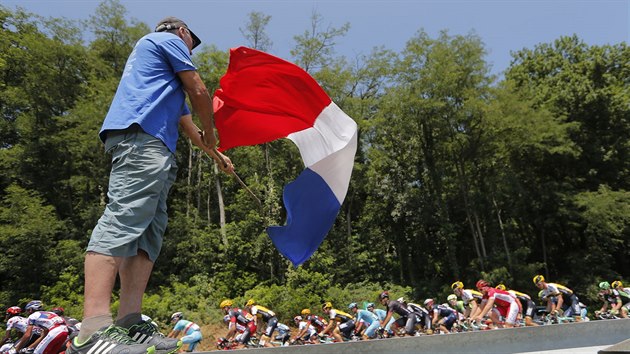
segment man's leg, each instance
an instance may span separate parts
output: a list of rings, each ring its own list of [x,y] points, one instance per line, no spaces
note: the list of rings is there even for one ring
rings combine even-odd
[[[110,306],[112,293],[119,267],[122,262],[122,257],[114,257],[93,252],[87,252],[85,257],[84,268],[85,275],[84,304],[84,317],[81,330],[77,339],[81,343],[88,339],[94,332],[103,327],[112,324],[112,319],[110,311]]]
[[[119,272],[121,285],[120,294],[120,305],[117,317],[117,322],[129,315],[137,314],[137,321],[133,321],[129,324],[119,324],[126,327],[141,321],[140,315],[142,310],[142,299],[154,264],[149,258],[146,252],[142,250],[138,250],[138,255],[125,258],[120,265]]]

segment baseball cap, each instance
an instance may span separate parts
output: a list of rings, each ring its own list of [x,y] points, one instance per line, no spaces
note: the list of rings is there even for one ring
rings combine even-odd
[[[201,42],[201,41],[194,33],[186,24],[186,23],[179,19],[171,16],[172,17],[167,17],[161,20],[157,25],[154,32],[160,32],[172,30],[177,29],[182,27],[188,29],[191,35],[193,42],[192,49],[198,46]]]

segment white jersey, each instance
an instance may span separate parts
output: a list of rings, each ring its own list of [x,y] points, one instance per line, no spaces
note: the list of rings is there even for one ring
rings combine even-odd
[[[32,325],[38,327],[45,328],[49,330],[60,325],[65,325],[65,322],[63,318],[52,312],[42,311],[38,311],[31,314],[28,318],[28,325]]]
[[[26,332],[25,331],[28,326],[28,322],[26,318],[19,316],[13,316],[15,317],[11,317],[7,322],[7,326],[6,324],[7,331],[14,329],[22,333]]]
[[[309,325],[305,335],[306,336],[310,337],[316,334],[317,334],[317,330],[311,325]],[[298,332],[300,332],[307,326],[308,322],[306,321],[300,321],[298,326],[299,330]]]

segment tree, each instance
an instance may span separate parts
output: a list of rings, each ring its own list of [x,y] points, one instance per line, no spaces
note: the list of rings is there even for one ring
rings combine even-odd
[[[32,298],[39,297],[41,285],[50,283],[51,279],[56,279],[58,269],[51,268],[49,262],[54,253],[55,241],[63,230],[63,223],[57,219],[53,206],[45,204],[43,198],[35,192],[27,190],[17,185],[13,184],[6,188],[0,209],[0,247],[3,251],[3,255],[0,259],[0,276],[3,280],[3,290],[0,294],[1,305],[5,307],[14,305],[19,299],[27,297]],[[36,263],[32,260],[36,258]]]
[[[266,27],[271,19],[272,17],[261,12],[249,12],[249,21],[244,29],[239,27],[239,30],[245,39],[247,40],[250,47],[262,51],[269,51],[271,48],[273,43],[266,32]]]
[[[145,24],[131,19],[131,25],[127,24],[126,16],[127,12],[126,8],[121,4],[119,0],[105,0],[98,5],[94,15],[89,18],[88,25],[96,37],[90,44],[91,48],[106,65],[107,69],[112,71],[111,75],[119,77],[122,73],[127,59],[136,41],[150,31],[149,27]]]
[[[349,22],[338,28],[329,26],[325,29],[321,29],[323,18],[319,13],[313,12],[311,19],[311,28],[307,30],[301,35],[294,36],[296,43],[296,47],[290,51],[291,55],[295,58],[295,63],[309,73],[327,67],[333,61],[335,41],[337,38],[346,34],[350,27]]]

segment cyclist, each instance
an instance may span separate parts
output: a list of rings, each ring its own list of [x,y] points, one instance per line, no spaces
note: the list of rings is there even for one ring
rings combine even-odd
[[[447,298],[447,305],[456,311],[458,315],[458,320],[460,321],[465,320],[465,316],[464,314],[466,310],[466,306],[464,304],[463,300],[458,300],[457,295],[453,294],[449,294]]]
[[[278,324],[278,319],[273,311],[263,306],[256,304],[255,300],[249,299],[245,305],[245,309],[255,317],[253,319],[256,326],[258,326],[259,319],[266,322],[267,326],[260,340],[260,345],[267,347],[273,347],[270,341],[275,330]]]
[[[628,310],[623,307],[623,302],[619,293],[616,289],[611,289],[611,286],[607,281],[600,282],[598,286],[600,290],[598,296],[603,300],[603,304],[600,310],[596,312],[596,316],[608,310],[609,305],[611,310],[609,310],[611,315],[619,315],[624,318],[628,318]]]
[[[538,326],[538,323],[533,322],[533,318],[536,305],[529,295],[512,289],[508,289],[504,284],[499,284],[495,287],[500,290],[507,291],[516,297],[520,302],[522,309],[521,316],[523,316],[524,320],[526,326]]]
[[[16,351],[20,351],[22,348],[33,349],[33,354],[56,354],[60,352],[68,337],[68,330],[63,318],[52,312],[43,311],[43,303],[39,300],[34,300],[26,304],[25,311],[28,315],[28,325],[22,337],[15,347]],[[34,328],[40,327],[42,332],[38,339],[27,346],[27,343],[32,334]]]
[[[4,338],[0,342],[0,347],[9,342],[11,338],[12,329],[20,333],[21,338],[24,334],[28,326],[28,320],[24,317],[20,316],[21,312],[22,312],[21,308],[17,306],[7,308],[5,319],[7,320],[6,325],[6,332]],[[41,330],[39,327],[35,327],[32,332],[25,345],[27,346],[31,344],[38,339],[41,334]]]
[[[240,323],[236,322],[235,328],[237,333],[233,340],[228,340],[223,337],[218,338],[217,345],[218,349],[231,349],[242,348],[240,341],[246,331],[249,332],[248,328]],[[230,326],[230,315],[226,315],[222,318],[225,325]]]
[[[183,344],[188,344],[187,352],[193,352],[196,348],[203,338],[200,327],[199,325],[191,321],[184,319],[184,316],[182,312],[176,312],[171,315],[170,323],[174,325],[173,330],[168,334],[167,338],[178,338],[181,332],[184,335],[181,340]]]
[[[63,318],[65,323],[68,329],[68,339],[72,339],[77,336],[80,330],[81,325],[80,321],[74,318],[65,316],[65,312],[64,308],[60,307],[55,307],[50,311]]]
[[[552,301],[547,301],[547,307],[548,313],[556,316],[561,314],[565,317],[569,317],[574,316],[576,322],[581,322],[581,309],[579,304],[579,300],[575,293],[570,289],[563,285],[555,283],[547,283],[543,275],[536,275],[533,279],[534,284],[541,290],[543,290],[543,296]]]
[[[424,308],[420,305],[415,303],[407,303],[407,308],[412,311],[416,318],[416,323],[420,325],[420,327],[424,330],[426,334],[433,334],[433,328],[430,314],[428,310]]]
[[[352,315],[337,309],[333,309],[331,302],[325,302],[322,306],[322,311],[329,316],[330,320],[326,328],[318,334],[321,337],[330,332],[337,342],[343,342],[343,338],[342,335],[348,339],[352,338],[355,327],[355,322]]]
[[[451,284],[451,288],[453,291],[453,293],[461,298],[465,306],[464,316],[465,316],[467,320],[477,315],[477,313],[481,310],[479,306],[482,300],[483,294],[475,290],[471,289],[464,289],[464,285],[461,281],[457,281]]]
[[[382,328],[385,330],[383,332],[387,334],[387,336],[391,336],[393,335],[393,331],[391,329],[392,324],[396,321],[393,317],[389,319],[389,320],[385,325],[383,328],[382,324],[383,322],[387,316],[387,312],[384,310],[375,308],[375,304],[373,303],[368,303],[366,307],[368,311],[372,312],[377,315],[380,324],[380,328]]]
[[[311,313],[310,309],[305,308],[301,312],[301,316],[306,323],[304,328],[300,329],[294,339],[300,338],[304,338],[309,331],[311,327],[315,329],[315,336],[311,336],[311,342],[316,343],[318,342],[317,337],[317,333],[324,331],[328,324],[325,319]]]
[[[481,310],[473,319],[473,321],[480,320],[491,311],[490,316],[494,324],[501,328],[505,327],[510,328],[516,324],[518,314],[521,312],[521,305],[519,300],[514,295],[502,290],[491,287],[487,281],[481,279],[476,284],[477,289],[484,295],[481,305]],[[501,324],[499,320],[499,314],[505,318],[505,324]]]
[[[291,339],[291,343],[295,343],[299,339],[305,342],[313,344],[317,343],[317,331],[313,325],[310,325],[308,321],[303,317],[303,316],[299,315],[294,317],[294,323],[298,329],[298,333],[295,337]]]
[[[622,281],[618,280],[616,280],[611,283],[611,287],[620,292],[620,293],[623,292],[629,295],[630,297],[630,288],[624,288]]]
[[[277,341],[280,341],[282,346],[284,346],[288,345],[287,342],[291,337],[290,331],[290,327],[285,324],[282,323],[278,323],[276,327],[277,334],[274,339]]]
[[[381,326],[384,327],[396,312],[400,317],[395,321],[396,327],[405,327],[405,333],[410,336],[414,336],[416,332],[415,327],[417,319],[415,314],[404,304],[398,300],[390,300],[388,291],[383,291],[379,296],[380,303],[387,308],[387,315],[385,319],[381,321]]]
[[[429,298],[424,301],[424,306],[429,312],[431,319],[432,327],[439,329],[443,333],[449,333],[457,319],[457,312],[453,309],[445,305],[441,304],[435,305],[433,299]]]
[[[622,316],[624,307],[627,316],[630,311],[630,288],[625,288],[624,289],[623,284],[620,280],[616,280],[611,283],[611,287],[616,290],[617,290],[624,304],[622,308]]]
[[[367,310],[359,309],[357,303],[349,303],[348,309],[355,314],[356,333],[362,333],[363,339],[372,339],[376,338],[378,328],[380,327],[380,322],[377,315]],[[364,325],[365,327],[362,331],[362,328]]]
[[[249,319],[247,312],[233,306],[232,300],[224,300],[220,303],[220,307],[225,315],[229,315],[228,332],[225,337],[228,340],[235,340],[238,344],[232,348],[236,349],[244,348],[250,340],[252,334],[256,332],[256,326],[253,320]],[[236,339],[237,329],[237,323],[244,327],[243,333]]]

